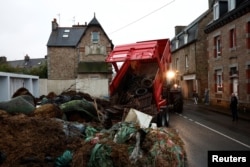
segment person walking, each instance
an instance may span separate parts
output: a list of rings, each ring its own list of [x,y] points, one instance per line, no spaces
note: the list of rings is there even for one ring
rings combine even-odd
[[[238,104],[238,100],[235,94],[233,93],[232,92],[230,104],[230,108],[232,113],[232,121],[238,120],[238,114],[237,111],[238,113],[237,108]]]
[[[198,95],[195,90],[194,92],[193,90],[193,94],[194,104],[198,104]]]

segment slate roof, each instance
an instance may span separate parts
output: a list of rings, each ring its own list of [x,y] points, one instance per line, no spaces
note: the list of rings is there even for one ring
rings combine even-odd
[[[85,33],[87,28],[93,26],[98,26],[102,29],[104,33],[111,42],[101,25],[94,15],[93,19],[90,21],[88,25],[75,26],[69,27],[57,27],[57,29],[52,31],[49,38],[47,45],[49,47],[57,46],[60,47],[76,47],[80,41],[82,37]]]
[[[210,10],[209,9],[207,10],[192,22],[187,26],[178,34],[176,34],[174,38],[171,41],[171,51],[174,51],[180,49],[185,46],[197,40],[198,36],[198,26],[199,22],[209,14]],[[184,36],[186,32],[188,35],[188,40],[186,44],[184,42]],[[179,45],[177,49],[175,43],[177,39],[179,40]]]
[[[24,67],[29,68],[37,67],[41,65],[42,63],[46,62],[46,59],[44,58],[37,58],[33,59],[29,59],[28,61],[22,60],[7,61],[9,62],[7,63],[13,67],[17,67],[24,68]]]
[[[53,31],[52,31],[47,44],[48,47],[53,46],[67,46],[71,47],[72,46],[76,46],[79,42],[81,38],[85,31],[86,27],[58,27],[57,30]]]
[[[238,18],[250,12],[250,1],[248,0],[243,0],[241,1],[237,1],[237,5],[235,9],[231,11],[226,13],[218,19],[210,23],[205,29],[205,33],[209,33],[221,27]]]
[[[93,25],[96,26],[101,26],[101,25],[97,19],[96,18],[94,14],[94,17],[90,22],[88,25],[89,26]]]

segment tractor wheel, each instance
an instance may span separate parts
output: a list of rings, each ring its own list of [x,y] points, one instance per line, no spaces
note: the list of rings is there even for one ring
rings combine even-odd
[[[173,108],[174,112],[181,113],[182,113],[183,109],[183,99],[181,95],[179,94],[177,95],[175,95],[173,104]]]
[[[163,110],[159,113],[158,112],[157,121],[157,126],[160,127],[168,127],[169,125],[169,117],[170,119],[169,113],[167,108],[166,108]]]
[[[137,96],[142,96],[144,95],[149,91],[145,88],[138,88],[135,93],[136,93]]]

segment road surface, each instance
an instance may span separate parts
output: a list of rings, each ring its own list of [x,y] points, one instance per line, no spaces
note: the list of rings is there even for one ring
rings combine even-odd
[[[170,126],[178,130],[180,136],[185,144],[185,148],[187,155],[187,167],[207,167],[208,161],[208,151],[225,151],[230,150],[234,151],[241,150],[250,150],[250,121],[238,120],[237,122],[233,122],[230,116],[210,111],[203,108],[199,107],[200,104],[196,105],[190,102],[185,102],[183,113],[180,114],[176,113],[170,113]]]

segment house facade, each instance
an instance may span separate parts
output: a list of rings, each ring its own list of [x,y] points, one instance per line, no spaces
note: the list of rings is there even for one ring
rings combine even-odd
[[[207,42],[206,37],[207,39],[207,34],[203,31],[208,23],[212,18],[212,13],[210,7],[209,9],[187,26],[175,26],[175,37],[171,40],[172,62],[172,68],[176,73],[176,80],[177,84],[181,86],[184,98],[187,99],[192,98],[194,90],[200,97],[204,98],[205,91],[209,90],[208,89],[208,79],[207,70],[208,72],[207,52],[206,48]]]
[[[240,107],[243,107],[244,109],[249,108],[250,96],[250,12],[250,0],[228,0],[226,1],[218,0],[213,2],[213,18],[210,23],[206,26],[204,31],[207,35],[207,46],[208,62],[209,66],[208,71],[208,84],[210,91],[210,102],[214,105],[218,105],[228,107],[230,102],[230,97],[232,93],[235,93],[239,99]]]
[[[94,14],[94,18],[88,23],[90,24],[85,23],[84,25],[74,25],[71,27],[59,27],[56,18],[52,22],[52,31],[49,38],[47,45],[48,78],[50,80],[66,80],[73,79],[94,78],[98,79],[105,78],[111,78],[112,73],[112,69],[111,65],[105,62],[105,59],[108,54],[113,48],[112,42],[107,35],[101,25],[98,21]]]

